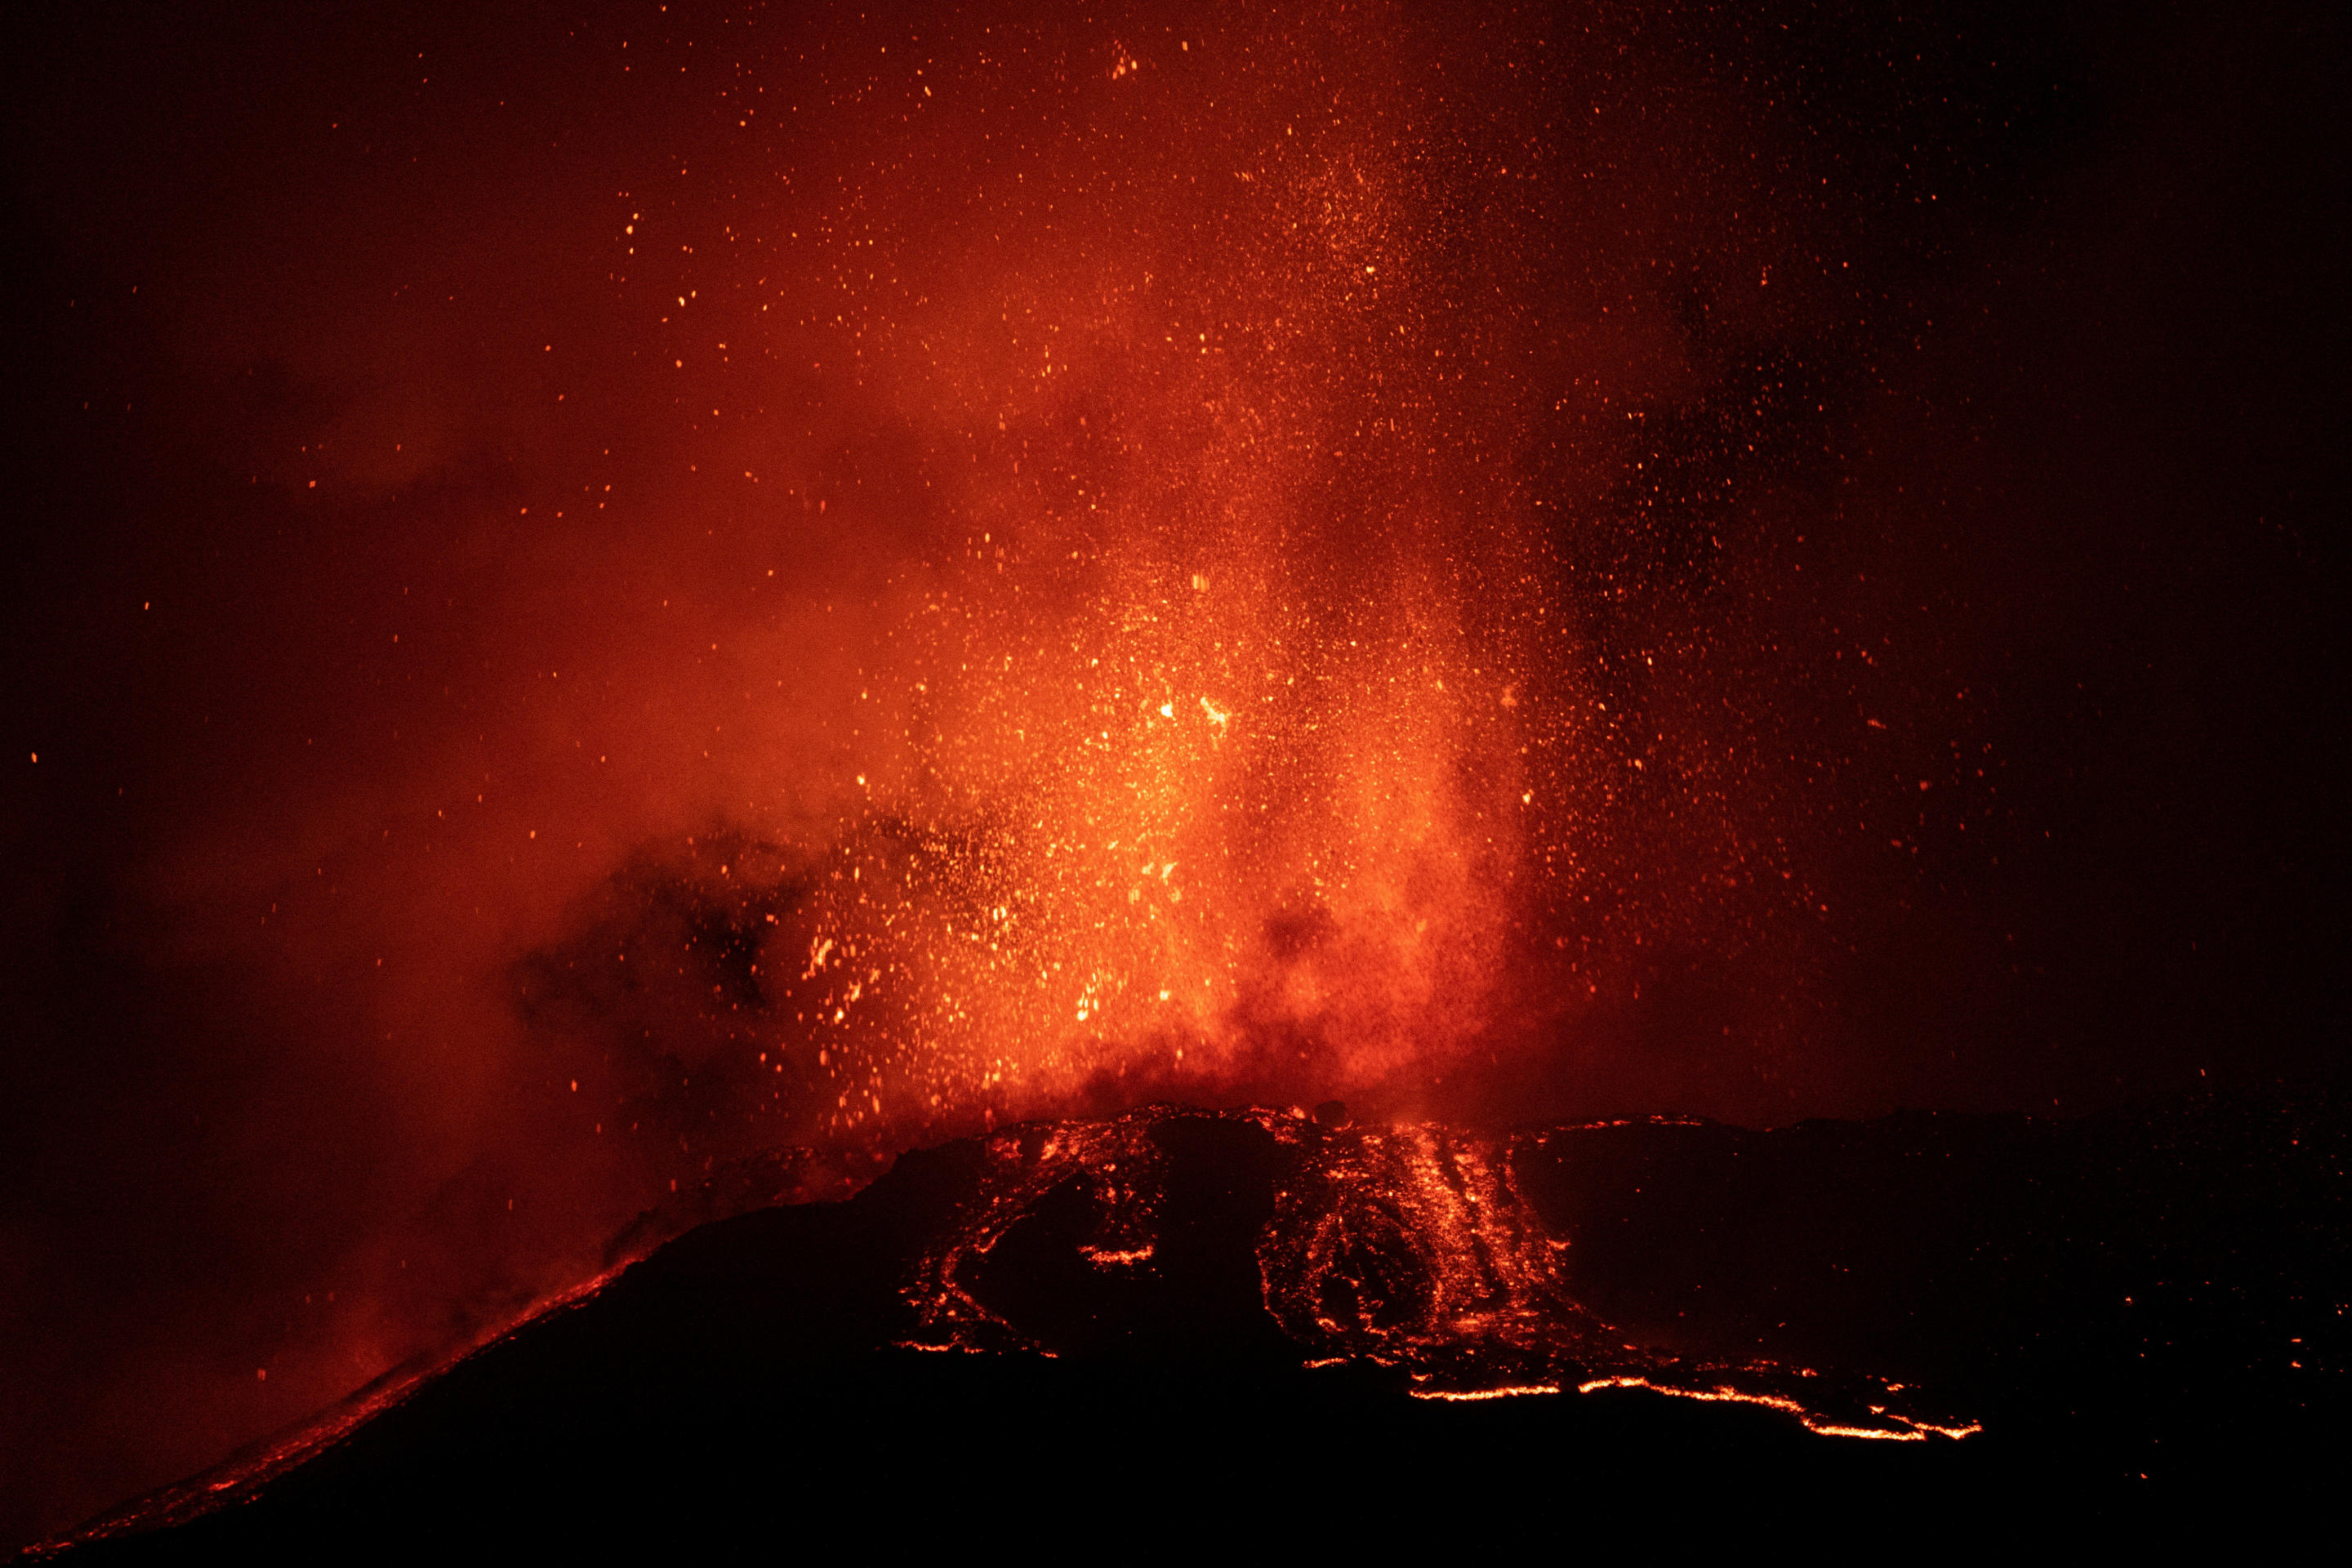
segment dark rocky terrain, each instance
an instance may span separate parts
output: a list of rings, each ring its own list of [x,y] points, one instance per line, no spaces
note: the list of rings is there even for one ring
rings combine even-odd
[[[96,1523],[65,1552],[69,1560],[644,1549],[732,1541],[900,1550],[982,1544],[1149,1556],[1192,1540],[1499,1545],[1531,1529],[1575,1539],[1801,1530],[1826,1547],[2008,1539],[2056,1520],[2100,1530],[2282,1522],[2320,1504],[2334,1480],[2348,1400],[2347,1115],[2332,1099],[2189,1100],[2074,1123],[1927,1113],[1759,1132],[1680,1120],[1476,1135],[1436,1127],[1357,1129],[1344,1116],[1149,1109],[1108,1121],[1031,1124],[912,1154],[850,1201],[765,1207],[702,1225],[425,1379],[366,1394],[313,1426]]]

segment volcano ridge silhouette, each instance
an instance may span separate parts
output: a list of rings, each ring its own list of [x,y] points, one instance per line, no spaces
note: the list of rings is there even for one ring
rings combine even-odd
[[[1137,1550],[1254,1522],[1300,1542],[1464,1541],[1532,1506],[1633,1534],[1700,1518],[1756,1527],[1833,1519],[1841,1530],[2000,1530],[2059,1516],[2106,1528],[2228,1516],[2258,1494],[2274,1517],[2322,1498],[2347,1404],[2347,1116],[2330,1095],[2200,1098],[2076,1123],[1923,1113],[1759,1132],[1684,1119],[1477,1134],[1333,1126],[1287,1114],[1153,1107],[1106,1121],[1032,1124],[910,1153],[851,1200],[767,1207],[708,1223],[347,1421],[143,1500],[50,1548],[79,1563],[231,1552],[259,1557],[406,1554],[467,1542],[519,1551],[804,1537],[950,1548],[985,1538],[1121,1541]],[[1487,1160],[1512,1210],[1466,1257],[1512,1226],[1556,1259],[1561,1289],[1517,1310],[1584,1315],[1552,1338],[1494,1336],[1514,1302],[1486,1299],[1435,1331],[1430,1307],[1459,1284],[1410,1277],[1443,1251],[1402,1231],[1326,1246],[1317,1328],[1277,1311],[1275,1249],[1331,1230],[1344,1205],[1313,1194],[1404,1146]],[[1775,1371],[1829,1388],[1857,1366],[1968,1427],[1889,1417],[1896,1442],[1824,1435],[1770,1400]]]

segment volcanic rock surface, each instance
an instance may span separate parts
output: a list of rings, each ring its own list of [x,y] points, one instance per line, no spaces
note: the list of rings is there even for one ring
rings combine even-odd
[[[2332,1100],[2200,1100],[2074,1124],[1931,1113],[1759,1132],[1679,1119],[1480,1134],[1436,1126],[1354,1128],[1337,1105],[1301,1114],[1150,1108],[1110,1120],[1025,1124],[909,1155],[852,1200],[766,1207],[702,1225],[427,1377],[366,1393],[309,1426],[92,1525],[68,1551],[76,1562],[194,1551],[326,1557],[481,1543],[672,1546],[695,1538],[857,1539],[882,1549],[1008,1539],[1076,1543],[1102,1530],[1138,1551],[1258,1519],[1285,1537],[1478,1541],[1510,1511],[1557,1509],[1630,1529],[1702,1517],[1741,1527],[1803,1517],[1900,1527],[1931,1507],[1945,1529],[2004,1529],[2032,1509],[2114,1522],[2296,1508],[2318,1497],[2347,1406],[2347,1116]]]

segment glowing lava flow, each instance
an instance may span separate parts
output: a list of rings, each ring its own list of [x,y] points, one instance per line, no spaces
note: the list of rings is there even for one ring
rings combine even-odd
[[[1273,1211],[1256,1235],[1257,1298],[1298,1360],[1311,1368],[1360,1360],[1403,1372],[1414,1398],[1459,1401],[1638,1389],[1690,1400],[1747,1404],[1789,1415],[1821,1436],[1901,1441],[1966,1437],[1982,1430],[1978,1423],[1930,1418],[1897,1407],[1905,1384],[1756,1361],[1738,1364],[1686,1359],[1632,1341],[1578,1302],[1572,1248],[1544,1226],[1508,1173],[1511,1140],[1481,1140],[1435,1127],[1335,1130],[1285,1113],[1251,1111],[1224,1118],[1265,1130],[1281,1152]],[[923,1256],[905,1290],[922,1327],[910,1347],[1006,1352],[1097,1349],[1103,1307],[1139,1296],[1137,1274],[1154,1268],[1163,1238],[1167,1152],[1158,1134],[1171,1113],[1146,1109],[1108,1121],[1036,1123],[988,1139],[980,1195],[952,1235]],[[1034,1268],[1039,1234],[1007,1241],[1048,1215],[1055,1236],[1096,1272],[1093,1283],[1074,1273],[1061,1287],[1067,1340],[1057,1343],[1015,1326],[1016,1310],[992,1277],[1000,1246],[1022,1251]]]
[[[1883,1406],[1870,1405],[1870,1415],[1892,1426],[1866,1426],[1831,1420],[1787,1396],[1746,1392],[1724,1384],[1709,1388],[1688,1387],[1640,1376],[1621,1375],[1589,1380],[1578,1385],[1578,1393],[1588,1394],[1605,1389],[1642,1389],[1669,1396],[1711,1403],[1744,1403],[1795,1415],[1806,1428],[1820,1435],[1876,1440],[1924,1441],[1934,1436],[1958,1440],[1983,1431],[1981,1422],[1959,1426],[1939,1425],[1891,1412]]]

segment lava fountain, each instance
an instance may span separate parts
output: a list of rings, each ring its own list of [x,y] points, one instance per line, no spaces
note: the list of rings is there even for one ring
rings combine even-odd
[[[1336,13],[1313,55],[1263,73],[1248,44],[1170,37],[1151,47],[1054,35],[1050,133],[999,132],[1011,58],[1044,44],[932,38],[904,68],[911,102],[857,179],[793,170],[709,235],[688,228],[665,302],[724,353],[764,367],[746,395],[765,405],[851,383],[871,435],[854,447],[737,436],[724,462],[746,491],[783,494],[793,528],[891,552],[819,746],[795,732],[744,763],[755,797],[689,848],[714,893],[731,972],[708,981],[725,1017],[690,1071],[729,1082],[721,1114],[774,1140],[890,1148],[1008,1117],[1162,1097],[1291,1103],[1338,1094],[1403,1112],[1463,1062],[1488,1063],[1546,857],[1530,847],[1576,816],[1579,685],[1551,584],[1559,568],[1523,471],[1533,424],[1512,381],[1523,322],[1476,302],[1500,287],[1471,242],[1496,221],[1454,212],[1471,167],[1391,135],[1397,104],[1441,97],[1406,49],[1339,56]],[[619,995],[621,965],[657,961],[602,930],[540,965],[540,1000]],[[632,199],[628,238],[676,222]],[[631,1013],[624,1036],[692,1034]]]

